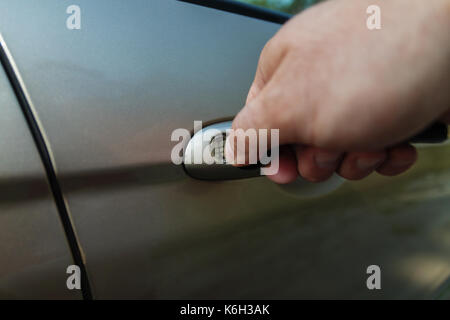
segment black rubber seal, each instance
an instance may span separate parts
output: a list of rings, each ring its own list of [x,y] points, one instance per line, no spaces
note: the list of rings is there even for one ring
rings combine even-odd
[[[180,0],[178,1],[186,2],[207,7],[229,12],[245,16],[267,21],[280,24],[284,23],[292,17],[291,15],[278,12],[248,4],[240,2],[229,0]]]
[[[44,139],[32,112],[23,89],[11,63],[9,60],[4,48],[0,45],[0,61],[10,82],[14,92],[17,98],[37,148],[47,175],[48,180],[58,211],[73,258],[75,264],[80,267],[81,275],[81,288],[83,299],[88,300],[92,300],[92,294],[86,270],[81,253],[71,221],[65,204],[60,186]]]

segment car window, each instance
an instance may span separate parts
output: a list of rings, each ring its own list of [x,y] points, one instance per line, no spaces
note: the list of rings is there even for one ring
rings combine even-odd
[[[237,0],[237,1],[246,3],[258,6],[277,11],[289,14],[295,14],[310,6],[324,0]]]

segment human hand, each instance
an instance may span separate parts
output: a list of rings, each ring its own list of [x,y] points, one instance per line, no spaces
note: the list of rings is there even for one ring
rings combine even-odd
[[[362,179],[374,171],[388,176],[400,174],[412,166],[417,157],[416,148],[403,142],[437,119],[450,120],[450,2],[446,0],[425,1],[417,0],[393,0],[381,3],[382,29],[371,31],[366,28],[366,8],[374,1],[358,0],[333,0],[317,5],[293,18],[267,43],[261,54],[255,78],[248,95],[246,105],[233,121],[233,129],[280,129],[280,160],[278,173],[268,177],[278,183],[287,183],[296,179],[299,174],[307,180],[317,182],[326,180],[335,172],[350,180]]]

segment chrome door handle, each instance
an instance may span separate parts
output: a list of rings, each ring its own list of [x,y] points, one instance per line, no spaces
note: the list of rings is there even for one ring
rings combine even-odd
[[[193,178],[203,180],[228,180],[250,178],[260,176],[260,165],[256,164],[242,167],[236,167],[229,164],[215,162],[211,164],[205,163],[203,157],[204,153],[210,153],[211,157],[217,160],[221,160],[225,163],[224,150],[224,146],[226,138],[226,131],[231,128],[232,121],[226,121],[208,126],[198,131],[189,142],[185,150],[183,158],[183,163],[186,173]],[[222,146],[214,145],[215,139],[218,135],[221,135],[222,141]]]
[[[240,167],[233,166],[225,163],[224,150],[227,130],[231,128],[232,121],[227,121],[210,125],[196,132],[187,145],[183,158],[183,163],[186,173],[193,178],[203,180],[228,180],[250,178],[262,176],[260,175],[261,164],[256,164]],[[442,123],[435,123],[407,141],[414,143],[441,143],[448,139],[448,126]],[[210,154],[215,161],[209,164],[203,161],[203,154]],[[223,145],[219,146],[215,144],[218,140]],[[221,136],[221,139],[214,139]]]

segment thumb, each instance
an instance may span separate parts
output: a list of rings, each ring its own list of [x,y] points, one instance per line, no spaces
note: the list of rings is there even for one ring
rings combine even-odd
[[[266,44],[261,54],[254,80],[250,88],[244,108],[238,113],[233,122],[232,127],[233,130],[242,129],[245,131],[249,129],[256,129],[279,130],[279,143],[284,144],[308,142],[303,140],[308,140],[310,128],[309,121],[311,117],[310,108],[305,108],[307,103],[305,98],[306,94],[300,94],[306,92],[303,79],[296,79],[292,82],[292,67],[295,63],[296,57],[288,54],[286,48],[277,41],[277,35]],[[304,124],[303,129],[300,122]]]
[[[257,96],[250,100],[242,110],[238,114],[233,121],[232,130],[226,142],[226,153],[227,161],[231,163],[248,164],[252,151],[256,154],[261,154],[271,148],[275,148],[280,145],[289,144],[296,142],[296,128],[294,119],[288,114],[291,110],[287,110],[284,114],[282,105],[278,104],[281,101],[272,101],[265,92],[271,87],[266,86]],[[239,147],[239,140],[244,141],[245,149]],[[251,137],[255,137],[257,141],[251,141]],[[261,138],[265,138],[264,142],[259,141]],[[238,159],[245,159],[245,162],[240,161]]]
[[[267,129],[267,140],[266,148],[273,148],[281,144],[287,144],[296,142],[296,127],[292,112],[296,109],[289,107],[289,102],[284,89],[287,88],[283,83],[287,81],[284,75],[289,68],[289,64],[286,58],[286,51],[283,46],[278,44],[275,36],[266,45],[262,51],[258,64],[254,80],[251,86],[247,97],[246,104],[233,120],[232,131],[226,143],[226,150],[227,161],[236,160],[237,155],[241,154],[240,150],[236,150],[237,144],[237,140],[236,133],[244,134],[245,148],[245,157],[248,161],[248,153],[249,149],[248,142],[250,134],[249,129],[256,130],[256,135],[258,139],[262,133],[259,129]],[[273,130],[278,130],[278,137],[277,141],[271,141],[271,134]]]
[[[311,111],[304,107],[305,102],[300,99],[289,97],[293,94],[289,94],[291,84],[285,84],[286,80],[282,76],[284,67],[282,65],[273,76],[269,82],[259,91],[257,95],[248,100],[246,105],[236,116],[233,121],[232,128],[235,132],[238,129],[245,131],[249,129],[267,129],[269,136],[271,130],[279,130],[279,144],[305,143],[309,142],[309,132],[311,127],[308,123],[311,118]]]

